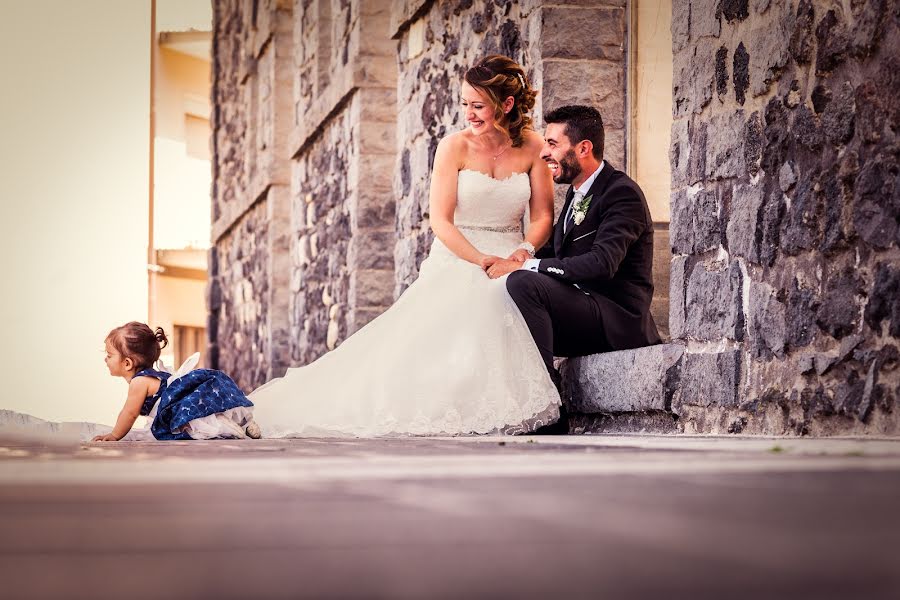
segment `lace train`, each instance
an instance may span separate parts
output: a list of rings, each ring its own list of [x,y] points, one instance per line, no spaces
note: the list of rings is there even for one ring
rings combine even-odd
[[[505,277],[491,281],[479,267],[455,257],[439,240],[435,240],[418,278],[388,310],[343,342],[340,346],[309,365],[289,370],[285,376],[263,385],[251,394],[256,419],[266,437],[353,435],[357,436],[507,433],[524,433],[558,419],[560,400],[522,316],[505,289]],[[479,224],[479,229],[464,231],[468,239],[483,252],[506,257],[522,240],[522,234],[510,226],[520,222],[530,194],[527,176],[515,175],[501,181],[473,171],[461,171],[456,222]]]

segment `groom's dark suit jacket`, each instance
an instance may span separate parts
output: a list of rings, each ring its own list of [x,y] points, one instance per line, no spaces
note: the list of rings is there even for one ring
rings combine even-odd
[[[590,188],[591,201],[583,221],[563,234],[563,224],[574,195],[573,187],[569,188],[565,204],[554,229],[552,239],[534,255],[540,259],[539,271],[562,281],[578,285],[584,292],[594,296],[600,305],[605,337],[611,351],[656,344],[661,341],[650,311],[652,297],[653,225],[645,198],[639,186],[623,172],[617,170],[607,161]]]

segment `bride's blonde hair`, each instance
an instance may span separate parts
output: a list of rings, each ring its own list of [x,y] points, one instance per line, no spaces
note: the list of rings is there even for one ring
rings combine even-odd
[[[509,136],[514,147],[520,147],[524,140],[524,131],[532,128],[532,119],[528,114],[534,106],[537,90],[530,87],[522,67],[510,58],[500,55],[489,55],[478,60],[464,75],[464,80],[472,86],[487,95],[494,107],[495,116],[494,127]],[[509,113],[503,113],[502,102],[511,95],[515,102]]]

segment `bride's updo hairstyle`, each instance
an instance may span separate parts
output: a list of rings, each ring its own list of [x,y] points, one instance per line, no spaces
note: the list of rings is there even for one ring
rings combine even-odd
[[[520,147],[523,142],[523,132],[532,127],[532,119],[528,114],[534,106],[537,91],[529,86],[524,71],[520,65],[506,56],[498,55],[490,55],[478,60],[464,75],[464,80],[489,98],[495,109],[494,127],[511,137],[513,147]],[[514,104],[509,113],[504,114],[502,106],[503,101],[510,96],[514,98]]]
[[[110,331],[105,341],[110,343],[124,358],[130,358],[138,370],[151,367],[159,358],[162,349],[168,345],[168,338],[161,327],[157,327],[155,331],[145,324],[137,322],[129,322]]]

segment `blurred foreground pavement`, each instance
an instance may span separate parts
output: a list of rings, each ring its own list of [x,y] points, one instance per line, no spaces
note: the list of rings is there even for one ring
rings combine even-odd
[[[900,440],[634,436],[503,437],[116,443],[61,446],[7,440],[0,448],[0,597],[13,598],[514,598],[900,598]]]

